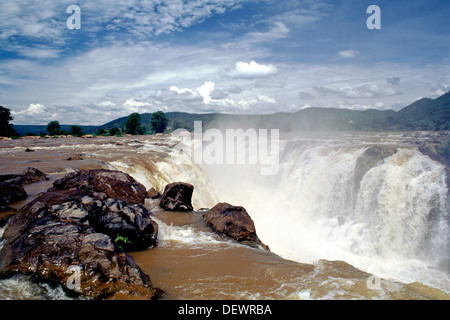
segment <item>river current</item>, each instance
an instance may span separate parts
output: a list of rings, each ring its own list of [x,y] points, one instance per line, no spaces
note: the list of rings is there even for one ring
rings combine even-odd
[[[166,212],[158,207],[158,200],[147,199],[146,205],[159,225],[159,244],[156,248],[130,253],[142,269],[151,276],[153,284],[166,292],[165,299],[450,299],[449,196],[445,165],[422,153],[418,147],[440,138],[439,134],[423,132],[408,133],[305,133],[280,136],[276,173],[268,175],[261,174],[261,163],[219,164],[178,162],[172,151],[181,142],[178,136],[150,136],[17,140],[0,142],[0,169],[2,174],[19,173],[27,167],[35,167],[47,173],[50,180],[25,186],[29,199],[12,205],[18,209],[40,192],[46,191],[56,179],[69,172],[81,169],[106,168],[124,171],[149,188],[153,187],[161,192],[167,183],[181,181],[194,184],[193,205],[195,211],[190,213]],[[241,244],[213,233],[202,220],[202,211],[219,202],[225,202],[245,207],[254,221],[259,238],[270,247],[270,252]],[[23,276],[0,280],[0,299],[58,299],[67,298],[61,289],[35,283]],[[83,160],[67,161],[73,154],[81,154]],[[25,152],[26,147],[34,151]]]

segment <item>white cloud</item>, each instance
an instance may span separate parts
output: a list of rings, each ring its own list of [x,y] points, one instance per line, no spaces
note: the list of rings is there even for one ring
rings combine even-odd
[[[42,104],[36,103],[31,103],[26,109],[19,111],[11,111],[12,116],[13,114],[14,119],[13,123],[17,124],[18,123],[23,123],[25,120],[27,124],[38,124],[47,123],[51,121],[56,119],[59,115],[54,111]]]
[[[246,37],[246,41],[253,42],[271,41],[284,38],[289,34],[290,30],[282,21],[273,21],[272,24],[271,28],[266,32],[252,32],[248,33]]]
[[[348,49],[350,50],[344,50],[339,52],[339,56],[343,58],[354,58],[360,55],[360,52],[356,50]]]
[[[186,88],[180,89],[179,88],[175,86],[172,86],[168,89],[175,92],[179,94],[183,94],[188,93],[194,96],[195,94],[195,92],[190,89]]]
[[[98,103],[97,102],[97,106],[105,108],[106,107],[112,107],[116,106],[116,104],[110,101],[109,101],[105,100],[107,101],[102,101]]]
[[[216,14],[221,14],[235,9],[248,0],[200,0],[194,1],[172,0],[117,0],[112,3],[108,0],[98,0],[94,1],[83,1],[78,4],[81,10],[81,31],[86,39],[98,42],[97,33],[107,34],[106,38],[111,41],[139,41],[160,35],[180,31],[196,24],[200,23]],[[24,37],[25,39],[43,41],[63,49],[65,43],[71,40],[72,35],[77,32],[68,32],[65,22],[70,15],[66,11],[67,6],[75,4],[73,0],[63,0],[59,1],[49,0],[34,1],[28,0],[16,0],[12,1],[0,1],[0,40],[8,44],[1,49],[14,50],[15,36]]]
[[[45,59],[54,58],[58,58],[60,55],[60,51],[55,49],[29,48],[23,48],[17,51],[23,56],[29,58]]]
[[[240,61],[235,64],[233,69],[228,68],[222,71],[221,74],[232,78],[236,78],[253,79],[267,77],[276,74],[278,71],[276,67],[270,64],[269,65],[259,64],[255,61],[251,61],[250,63]]]
[[[212,100],[211,95],[214,90],[214,82],[207,81],[202,85],[194,90],[187,88],[183,88],[181,89],[176,86],[170,86],[169,90],[176,93],[180,96],[179,99],[195,101],[198,101],[199,98],[201,98],[204,104],[209,104]],[[166,95],[166,99],[171,97],[168,95]]]
[[[197,89],[198,94],[203,98],[203,103],[208,104],[212,101],[210,94],[214,91],[214,82],[205,82],[202,86]]]
[[[399,85],[400,83],[401,78],[400,77],[396,77],[392,76],[394,77],[386,78],[386,80],[387,82],[392,85]]]
[[[350,98],[377,98],[381,97],[397,95],[402,93],[397,92],[391,88],[381,86],[371,83],[360,85],[356,86],[346,85],[335,88],[333,88],[322,86],[315,86],[314,89],[317,92],[322,96],[326,96],[329,94],[341,97]]]

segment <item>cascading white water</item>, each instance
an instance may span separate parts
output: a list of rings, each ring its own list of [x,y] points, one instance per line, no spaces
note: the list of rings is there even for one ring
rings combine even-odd
[[[246,207],[254,220],[259,237],[275,252],[286,258],[311,264],[319,259],[344,260],[364,270],[381,277],[393,278],[405,282],[422,281],[450,292],[450,279],[447,266],[440,262],[449,260],[449,229],[448,225],[449,201],[444,166],[413,148],[399,148],[370,166],[361,177],[357,177],[358,158],[363,157],[368,145],[360,142],[343,143],[339,141],[285,141],[278,175],[265,177],[258,174],[258,168],[247,165],[205,167],[221,200]]]
[[[448,217],[450,205],[444,165],[435,161],[423,154],[413,145],[403,142],[400,136],[391,134],[377,135],[352,134],[336,136],[308,137],[282,140],[280,146],[279,171],[274,175],[261,175],[260,165],[242,164],[225,164],[201,165],[177,160],[172,152],[169,156],[158,158],[148,158],[143,164],[134,158],[127,162],[117,161],[110,164],[114,167],[129,173],[148,188],[153,185],[161,191],[166,183],[178,181],[194,184],[193,204],[195,209],[211,207],[219,201],[244,206],[255,222],[257,232],[262,241],[274,252],[285,258],[304,263],[314,263],[320,259],[343,260],[363,270],[384,278],[390,278],[409,283],[419,281],[450,291],[449,263],[450,259]],[[378,157],[367,152],[372,148],[379,150]],[[153,173],[147,173],[150,166]],[[168,155],[171,150],[163,150]],[[260,164],[266,159],[259,159]]]

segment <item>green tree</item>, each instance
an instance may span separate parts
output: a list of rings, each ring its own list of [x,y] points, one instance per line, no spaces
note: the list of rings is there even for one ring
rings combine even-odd
[[[46,130],[47,131],[49,135],[57,135],[61,134],[61,127],[59,122],[57,121],[52,121],[48,123]]]
[[[74,136],[81,137],[83,134],[82,127],[77,125],[72,125],[74,126],[71,126],[70,130],[70,134]]]
[[[109,131],[109,135],[111,136],[115,136],[121,134],[121,132],[119,128],[114,128],[116,127],[112,128]]]
[[[0,136],[11,137],[18,137],[19,135],[15,130],[10,123],[13,119],[11,115],[10,109],[0,106]]]
[[[166,129],[169,121],[164,112],[160,111],[153,113],[150,120],[152,129],[156,133],[163,133]]]
[[[134,135],[138,134],[142,134],[145,133],[145,128],[143,131],[143,126],[141,125],[140,118],[140,114],[138,113],[133,113],[131,114],[130,114],[125,125],[125,133]]]
[[[100,128],[97,132],[97,136],[98,135],[102,136],[107,134],[107,132],[104,128]]]

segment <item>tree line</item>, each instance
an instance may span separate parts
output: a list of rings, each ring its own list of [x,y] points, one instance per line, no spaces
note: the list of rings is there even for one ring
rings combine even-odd
[[[150,119],[150,130],[148,131],[146,127],[141,122],[141,118],[139,113],[133,113],[129,115],[124,128],[111,128],[107,131],[101,127],[95,134],[100,135],[119,136],[125,134],[138,135],[163,133],[167,128],[169,121],[164,112],[159,111],[153,113]],[[0,106],[0,136],[18,138],[20,135],[14,128],[11,123],[13,119],[10,109]],[[59,122],[60,121],[52,121],[47,124],[46,130],[48,135],[52,136],[65,135],[70,135],[79,137],[84,135],[82,127],[78,125],[71,126],[69,131],[63,130]],[[41,136],[45,136],[45,133],[41,133]]]

